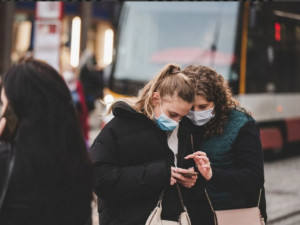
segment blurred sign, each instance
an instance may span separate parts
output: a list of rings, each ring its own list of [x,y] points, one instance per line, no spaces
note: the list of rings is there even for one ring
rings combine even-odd
[[[47,48],[52,47],[59,47],[60,43],[61,24],[60,21],[56,20],[37,20],[35,24],[35,45],[38,47],[43,47]]]
[[[61,26],[62,22],[61,23],[62,13],[62,2],[36,2],[36,9],[35,36],[34,53],[34,57],[37,59],[43,60],[59,71],[60,67],[60,46],[61,30],[62,30]]]
[[[37,2],[36,5],[36,18],[39,19],[61,19],[62,17],[63,2]]]
[[[48,21],[50,20],[37,20],[35,24],[35,38],[34,57],[38,59],[43,60],[50,64],[52,66],[57,70],[59,71],[60,53],[60,41],[61,25],[60,21],[56,20]]]

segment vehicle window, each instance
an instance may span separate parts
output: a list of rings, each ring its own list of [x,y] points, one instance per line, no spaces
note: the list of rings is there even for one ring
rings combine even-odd
[[[213,2],[181,2],[157,2],[153,3],[141,2],[128,2],[123,6],[125,7],[120,26],[120,30],[114,78],[120,80],[124,79],[138,81],[147,81],[153,76],[167,63],[174,63],[178,64],[183,68],[188,65],[193,64],[202,64],[214,67],[221,74],[228,80],[232,63],[236,60],[234,54],[234,48],[236,33],[238,6],[238,2],[215,3]]]

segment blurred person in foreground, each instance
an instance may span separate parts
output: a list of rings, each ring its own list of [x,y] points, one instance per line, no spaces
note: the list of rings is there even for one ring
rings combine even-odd
[[[48,64],[32,59],[26,59],[9,69],[3,78],[1,95],[2,105],[2,116],[0,121],[1,153],[1,168],[0,183],[1,187],[0,224],[5,225],[85,225],[91,223],[92,175],[91,166],[87,153],[85,143],[76,116],[70,93],[62,77]],[[7,150],[5,154],[5,142]]]
[[[239,106],[237,101],[233,99],[232,94],[225,79],[213,69],[206,66],[191,65],[184,69],[183,73],[191,79],[196,88],[196,97],[192,109],[180,124],[179,134],[179,147],[186,147],[185,159],[194,159],[196,166],[201,174],[196,184],[191,190],[193,198],[188,208],[191,218],[193,224],[197,224],[214,225],[214,216],[204,189],[206,189],[214,210],[219,210],[254,207],[259,204],[260,211],[265,220],[267,219],[264,185],[264,176],[263,155],[258,124],[256,122],[245,109]],[[262,192],[260,197],[260,188]]]
[[[162,202],[162,210],[161,219],[174,222],[178,220],[180,213],[183,211],[177,191],[177,181],[181,190],[184,202],[188,201],[188,190],[196,183],[197,176],[186,178],[180,174],[189,172],[188,168],[195,163],[191,160],[191,165],[185,164],[180,164],[176,168],[177,143],[173,143],[172,133],[178,127],[178,123],[191,109],[195,95],[193,87],[189,79],[181,73],[180,68],[173,64],[168,64],[151,80],[146,84],[138,98],[129,102],[121,101],[115,102],[112,107],[114,117],[102,130],[94,142],[90,151],[94,165],[94,179],[95,189],[99,202],[98,208],[99,214],[99,221],[101,225],[140,225],[145,224],[150,214],[156,205],[163,190],[165,190]]]

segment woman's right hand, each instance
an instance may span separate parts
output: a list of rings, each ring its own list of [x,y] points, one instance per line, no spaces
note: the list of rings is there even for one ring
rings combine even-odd
[[[189,178],[182,175],[182,173],[186,173],[194,170],[193,168],[187,169],[179,168],[175,167],[171,167],[171,180],[170,185],[173,185],[178,182],[179,183],[185,187],[187,188],[191,188],[195,184],[197,180],[197,176],[196,175]]]
[[[170,185],[173,185],[177,182],[176,177],[177,176],[175,171],[174,168],[176,167],[171,167],[171,172]]]

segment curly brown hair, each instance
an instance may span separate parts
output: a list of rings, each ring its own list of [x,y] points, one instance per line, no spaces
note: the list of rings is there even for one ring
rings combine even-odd
[[[214,110],[215,116],[208,123],[204,125],[205,130],[204,137],[211,137],[221,135],[223,132],[224,126],[227,122],[229,113],[233,109],[237,109],[244,112],[250,114],[246,110],[240,107],[238,101],[232,97],[232,93],[227,82],[224,80],[223,76],[219,74],[212,68],[207,66],[197,65],[190,65],[183,70],[182,73],[188,76],[192,81],[195,86],[196,90],[196,95],[203,96],[206,100],[210,102],[214,102]]]

